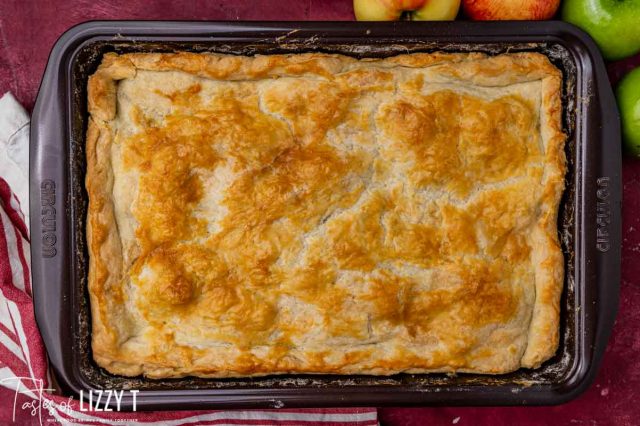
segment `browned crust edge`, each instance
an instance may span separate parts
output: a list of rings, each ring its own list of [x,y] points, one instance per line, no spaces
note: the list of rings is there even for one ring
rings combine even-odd
[[[289,75],[314,75],[330,77],[359,61],[340,55],[311,54],[244,57],[210,54],[177,53],[167,54],[106,54],[98,70],[90,78],[88,84],[88,108],[90,116],[86,142],[87,167],[86,186],[89,196],[87,224],[87,239],[90,255],[88,280],[92,318],[92,345],[94,358],[98,364],[114,374],[133,376],[143,374],[150,377],[181,377],[189,375],[204,377],[249,376],[232,371],[203,372],[174,369],[137,360],[124,360],[118,352],[124,336],[119,336],[117,330],[109,326],[109,318],[116,310],[124,310],[123,304],[109,303],[109,297],[117,299],[118,285],[124,273],[122,269],[122,249],[115,220],[112,198],[113,176],[109,154],[113,137],[111,125],[116,116],[117,81],[134,76],[137,70],[180,71],[206,78],[234,80],[251,79]],[[561,72],[543,55],[536,53],[517,53],[490,57],[480,53],[460,54],[437,53],[431,54],[418,53],[364,61],[387,67],[426,67],[440,65],[439,72],[468,83],[484,86],[503,86],[536,80],[542,80],[541,130],[545,145],[544,199],[534,234],[542,249],[533,254],[538,265],[535,274],[535,299],[526,350],[521,360],[521,367],[536,368],[556,352],[559,338],[559,303],[563,286],[564,262],[558,239],[557,224],[558,209],[563,190],[566,168],[564,150],[565,136],[562,131]],[[348,367],[328,373],[389,375],[400,371],[376,368],[364,371]],[[507,371],[456,370],[462,372],[497,374]],[[451,370],[411,369],[409,373],[425,373]],[[268,374],[291,373],[291,371],[273,372]]]

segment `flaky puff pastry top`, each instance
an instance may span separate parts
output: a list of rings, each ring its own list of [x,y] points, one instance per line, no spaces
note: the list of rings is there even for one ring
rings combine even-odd
[[[120,375],[225,377],[287,373],[386,374],[450,371],[498,374],[538,366],[556,352],[559,329],[559,302],[563,281],[563,261],[556,224],[565,171],[564,136],[561,130],[561,74],[544,56],[531,52],[488,57],[482,54],[408,54],[385,59],[355,59],[339,55],[309,54],[246,57],[214,54],[107,54],[88,85],[90,119],[87,137],[88,241],[93,354],[99,366]]]

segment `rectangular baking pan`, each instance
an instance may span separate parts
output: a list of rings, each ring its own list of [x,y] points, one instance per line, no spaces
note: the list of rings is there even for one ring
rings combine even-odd
[[[602,60],[592,40],[576,28],[560,22],[509,22],[477,23],[467,22],[323,23],[155,22],[89,22],[73,28],[61,37],[52,50],[37,99],[31,124],[30,166],[32,262],[35,314],[57,379],[65,392],[77,396],[81,390],[96,389],[138,389],[137,409],[238,408],[388,405],[525,405],[556,404],[570,400],[586,389],[596,375],[617,311],[620,270],[620,241],[621,159],[619,122],[616,106]],[[87,122],[86,83],[106,52],[167,52],[179,50],[247,55],[315,51],[340,53],[357,57],[377,57],[417,51],[484,52],[491,54],[520,51],[543,52],[563,73],[564,130],[569,136],[566,148],[569,169],[558,224],[566,265],[564,291],[561,302],[561,341],[557,355],[537,370],[522,369],[510,374],[495,376],[471,374],[402,374],[386,377],[363,376],[295,375],[237,379],[205,379],[191,378],[164,380],[119,377],[102,370],[92,360],[90,341],[91,327],[87,288],[88,257],[85,240],[87,197],[84,187],[85,163],[84,141]],[[132,408],[132,397],[125,392],[123,407]]]

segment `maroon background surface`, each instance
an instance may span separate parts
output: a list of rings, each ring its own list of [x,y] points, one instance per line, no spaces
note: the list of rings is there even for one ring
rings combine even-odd
[[[32,109],[50,49],[61,34],[73,25],[87,20],[104,19],[239,20],[353,20],[352,0],[274,0],[196,1],[91,0],[51,1],[0,0],[0,94],[10,90],[27,109]],[[640,161],[625,158],[623,168],[624,189],[623,200],[623,242],[621,295],[619,316],[596,383],[581,397],[567,404],[553,407],[461,408],[379,409],[382,424],[401,425],[455,424],[460,425],[536,425],[540,424],[631,425],[640,424]],[[625,72],[640,64],[640,55],[608,66],[612,83],[617,82]]]

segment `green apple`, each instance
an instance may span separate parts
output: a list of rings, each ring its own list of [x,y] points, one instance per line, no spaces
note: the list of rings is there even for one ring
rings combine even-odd
[[[640,51],[640,0],[563,0],[562,19],[583,29],[593,37],[600,48],[606,60],[617,60],[632,55]]]
[[[640,156],[640,67],[633,70],[624,77],[618,86],[616,91],[617,99],[621,117],[623,141],[628,152],[636,156]]]

